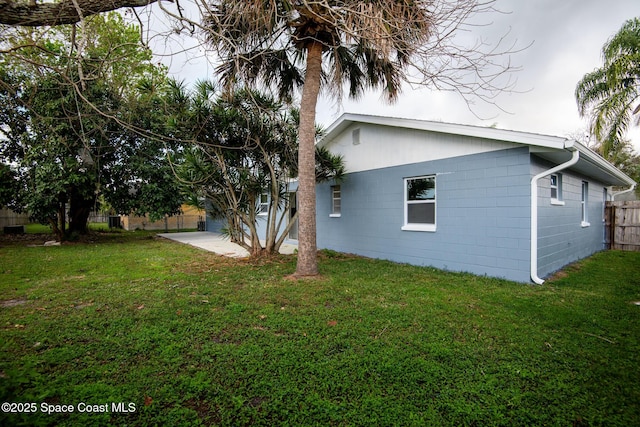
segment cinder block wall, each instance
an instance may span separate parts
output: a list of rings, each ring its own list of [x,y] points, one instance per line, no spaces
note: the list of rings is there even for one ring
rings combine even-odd
[[[497,277],[529,283],[530,223],[530,157],[527,147],[517,148],[378,169],[348,174],[341,184],[342,212],[339,218],[329,217],[331,206],[331,183],[319,185],[317,191],[317,237],[319,247],[371,257]],[[404,215],[404,178],[436,174],[436,232],[403,231]]]
[[[584,258],[604,249],[604,185],[598,182],[575,173],[569,170],[560,171],[562,182],[562,204],[551,202],[550,178],[546,177],[539,180],[538,195],[538,275],[543,278],[572,262]],[[588,182],[588,192],[587,203],[589,227],[582,224],[582,181]],[[532,176],[552,167],[552,165],[532,155]]]

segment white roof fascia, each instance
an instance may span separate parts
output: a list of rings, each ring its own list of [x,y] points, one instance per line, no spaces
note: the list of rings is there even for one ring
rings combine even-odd
[[[575,142],[575,146],[581,153],[581,158],[587,161],[600,169],[622,181],[630,186],[635,184],[634,180],[598,154],[589,148],[579,142]]]
[[[545,148],[564,149],[567,142],[566,138],[523,132],[492,128],[413,119],[409,119],[348,113],[344,113],[327,130],[326,134],[318,144],[322,146],[327,144],[348,126],[353,123],[361,123],[404,128],[451,134],[467,136],[521,144]]]

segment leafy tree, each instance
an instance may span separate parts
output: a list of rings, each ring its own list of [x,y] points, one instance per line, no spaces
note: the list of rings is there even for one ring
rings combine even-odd
[[[109,171],[103,184],[103,193],[110,206],[117,212],[143,216],[148,214],[151,220],[158,220],[165,216],[179,213],[183,198],[180,187],[171,164],[182,156],[182,142],[173,137],[168,121],[173,113],[169,108],[174,110],[181,108],[180,100],[174,97],[175,90],[173,81],[162,78],[146,79],[140,81],[133,95],[127,102],[127,107],[119,115],[121,121],[127,124],[119,135],[116,148],[116,160],[109,167]]]
[[[297,175],[297,129],[299,117],[296,110],[288,110],[271,97],[255,91],[239,90],[226,97],[213,97],[214,85],[202,82],[197,87],[192,104],[191,115],[192,123],[186,128],[198,130],[192,136],[198,142],[187,154],[184,162],[179,169],[181,178],[198,196],[206,198],[212,202],[212,215],[226,221],[228,233],[233,241],[248,249],[252,255],[277,253],[297,218],[297,214],[285,225],[290,202],[289,194],[291,179]],[[319,180],[340,179],[344,171],[341,158],[323,150],[317,150],[316,175]],[[258,221],[265,220],[266,240],[263,248],[258,235]]]
[[[3,55],[0,64],[0,119],[0,130],[4,137],[0,142],[0,160],[6,164],[17,164],[24,191],[21,203],[34,219],[51,224],[59,238],[64,238],[65,234],[86,232],[88,216],[101,192],[114,197],[110,202],[116,206],[123,193],[116,188],[125,188],[126,198],[130,204],[165,196],[164,200],[149,203],[138,211],[173,213],[179,204],[175,188],[160,188],[158,179],[166,177],[158,163],[151,165],[150,159],[160,160],[167,149],[158,147],[139,135],[135,127],[122,127],[123,119],[129,119],[133,110],[137,110],[136,121],[153,114],[148,102],[143,108],[135,90],[143,80],[164,80],[164,71],[151,64],[151,51],[138,47],[138,28],[126,24],[118,14],[95,16],[85,22],[83,39],[79,41],[73,28],[61,27],[49,31],[46,35],[33,30],[22,31],[21,38],[12,41],[14,48],[11,55]],[[136,190],[150,181],[155,187],[151,195]],[[67,229],[67,203],[69,207]]]
[[[617,149],[612,154],[608,160],[619,169],[637,182],[640,182],[640,156],[634,150],[630,140],[625,140],[619,143]],[[636,194],[640,194],[640,189],[636,188]]]
[[[69,233],[87,231],[87,218],[95,202],[96,190],[100,183],[99,164],[111,156],[109,136],[114,129],[109,120],[90,110],[86,104],[77,102],[74,89],[58,80],[55,75],[42,75],[35,81],[30,80],[28,74],[23,74],[15,92],[9,91],[6,96],[14,97],[13,102],[0,107],[25,109],[27,121],[21,131],[11,130],[12,137],[2,143],[3,160],[18,163],[25,190],[23,199],[26,209],[35,220],[51,224],[54,231],[61,239],[66,231],[66,207],[69,203]],[[116,100],[105,86],[96,81],[90,81],[86,86],[84,95],[108,111],[113,110]]]
[[[11,205],[18,188],[15,172],[7,165],[0,163],[0,208],[6,207]]]
[[[607,160],[617,168],[637,182],[640,182],[640,156],[634,150],[633,145],[629,139],[624,139],[616,144],[615,148],[608,151]],[[603,153],[603,145],[600,141],[592,147],[596,152]],[[635,188],[635,194],[640,197],[640,188]]]
[[[581,116],[590,116],[592,132],[600,143],[601,154],[608,159],[614,158],[620,150],[625,151],[625,135],[634,115],[636,124],[640,124],[640,105],[638,101],[640,97],[640,18],[627,20],[621,28],[602,48],[603,66],[585,75],[576,88],[575,94]]]
[[[402,1],[380,0],[366,2],[353,0],[275,1],[246,1],[217,0],[209,3],[203,24],[209,42],[215,49],[223,62],[219,69],[226,83],[232,87],[239,81],[250,86],[260,84],[274,88],[283,99],[292,97],[295,89],[301,87],[298,164],[299,172],[299,248],[296,276],[317,275],[315,208],[315,122],[317,97],[322,87],[340,96],[344,84],[350,96],[356,97],[368,88],[381,89],[389,101],[397,99],[403,83],[417,76],[415,83],[453,90],[465,96],[492,94],[501,88],[499,78],[508,69],[494,61],[498,55],[495,49],[483,52],[480,44],[466,50],[454,43],[453,36],[469,17],[482,12],[490,11],[492,2],[481,2],[474,0],[445,1]]]

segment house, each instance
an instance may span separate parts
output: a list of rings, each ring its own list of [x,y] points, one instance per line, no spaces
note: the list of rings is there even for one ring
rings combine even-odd
[[[344,113],[327,131],[320,143],[332,152],[343,156],[348,174],[342,182],[319,184],[317,188],[317,247],[370,257],[504,278],[516,281],[542,283],[542,279],[569,263],[604,249],[603,203],[613,197],[612,187],[632,188],[636,183],[597,154],[578,142],[558,137],[490,128],[417,120]]]

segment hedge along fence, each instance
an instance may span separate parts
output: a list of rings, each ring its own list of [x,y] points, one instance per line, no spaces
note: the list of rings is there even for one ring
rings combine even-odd
[[[640,251],[640,201],[615,201],[611,202],[607,202],[605,209],[605,217],[606,243],[608,248],[612,249],[632,251]]]

